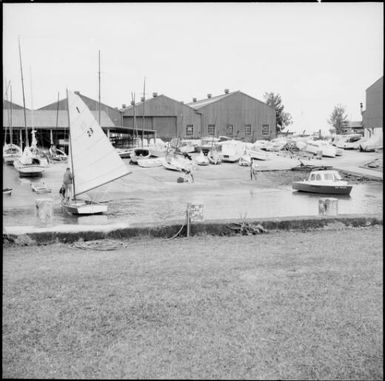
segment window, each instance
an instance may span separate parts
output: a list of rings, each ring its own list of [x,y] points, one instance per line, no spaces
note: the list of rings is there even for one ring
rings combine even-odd
[[[247,125],[245,125],[245,135],[251,135],[251,125],[249,124]]]
[[[319,181],[321,181],[321,175],[319,174],[316,175],[316,180]]]
[[[211,136],[215,136],[215,125],[213,124],[209,124],[208,127],[208,135]]]
[[[310,181],[314,181],[315,179],[315,174],[312,174],[310,178]]]
[[[232,136],[233,134],[233,125],[229,124],[228,123],[226,133],[228,136]]]
[[[269,135],[270,133],[270,129],[268,124],[263,124],[262,127],[262,135]]]
[[[193,125],[187,125],[186,128],[186,136],[193,136]]]

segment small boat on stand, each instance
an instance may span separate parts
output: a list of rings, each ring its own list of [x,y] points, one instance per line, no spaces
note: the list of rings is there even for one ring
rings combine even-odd
[[[3,195],[11,195],[12,191],[12,188],[10,188],[6,187],[8,188],[3,188]]]
[[[203,154],[203,151],[200,151],[200,152],[196,159],[195,158],[197,165],[202,166],[208,166],[210,163],[208,157]]]
[[[30,177],[41,176],[45,170],[47,166],[45,162],[43,164],[41,158],[37,156],[32,153],[30,147],[26,146],[24,149],[22,156],[18,159],[13,162],[14,167],[18,172],[20,177]]]
[[[69,119],[70,153],[72,174],[73,196],[71,200],[62,200],[61,205],[66,212],[76,215],[89,215],[105,213],[108,209],[108,205],[91,200],[76,198],[80,195],[106,184],[116,180],[131,173],[112,145],[110,141],[86,105],[79,96],[67,90],[68,113]]]
[[[9,129],[10,143],[8,144],[6,143],[7,139],[6,134],[6,129],[5,131],[3,151],[3,159],[4,163],[8,165],[12,165],[15,160],[20,158],[22,154],[22,150],[21,147],[13,143],[13,132],[12,123],[13,117],[12,119],[13,114],[12,103],[12,87],[10,81],[6,90],[5,98],[8,102],[8,87],[10,88],[10,97],[9,108],[7,108],[7,113]]]
[[[241,166],[250,166],[251,164],[251,158],[250,154],[249,154],[245,151],[241,157],[240,158],[238,164]]]
[[[8,165],[12,165],[14,161],[20,158],[22,154],[22,151],[20,147],[14,144],[10,143],[11,144],[5,144],[3,147],[3,159],[4,163]]]
[[[292,187],[295,190],[303,192],[324,194],[345,195],[349,195],[352,189],[352,185],[349,185],[347,181],[343,181],[338,171],[334,170],[317,170],[310,173],[307,180],[293,182]]]
[[[151,158],[139,159],[138,157],[137,162],[137,163],[140,167],[147,168],[160,167],[165,161],[165,159],[163,158]]]
[[[149,149],[145,147],[136,147],[138,148],[134,148],[130,158],[131,162],[135,164],[138,164],[138,159],[146,159],[150,158],[151,154]]]
[[[34,184],[32,182],[31,187],[31,189],[38,194],[47,193],[51,193],[52,191],[52,189],[47,186],[44,182],[40,183]]]
[[[68,157],[66,153],[63,151],[55,147],[57,146],[53,145],[52,145],[49,150],[48,156],[51,161],[56,162],[64,162],[68,161]]]
[[[207,157],[210,163],[210,164],[217,165],[221,164],[222,160],[220,153],[216,150],[218,149],[213,148],[208,152]]]

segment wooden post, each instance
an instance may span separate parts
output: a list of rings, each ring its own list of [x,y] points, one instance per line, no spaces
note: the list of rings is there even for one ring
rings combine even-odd
[[[191,222],[190,217],[190,205],[188,202],[187,207],[186,213],[187,227],[187,237],[191,236],[190,235],[190,226]]]

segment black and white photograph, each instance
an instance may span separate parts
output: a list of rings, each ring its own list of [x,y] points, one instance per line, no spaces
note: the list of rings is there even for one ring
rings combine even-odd
[[[3,41],[3,226],[2,377],[6,379],[146,379],[247,380],[383,380],[383,122],[384,2],[318,2],[66,2],[2,1]]]

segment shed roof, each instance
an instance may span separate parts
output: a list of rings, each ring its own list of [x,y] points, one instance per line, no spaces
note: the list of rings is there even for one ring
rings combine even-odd
[[[27,125],[28,127],[45,128],[56,128],[57,119],[58,117],[58,128],[68,128],[68,114],[67,110],[59,110],[59,112],[52,110],[26,110]],[[13,110],[12,115],[12,126],[16,128],[25,127],[24,118],[24,114],[23,110]],[[101,111],[101,126],[104,127],[111,127],[111,128],[115,126],[111,119],[105,111]],[[3,126],[7,128],[9,124],[8,115],[4,111],[3,116]],[[91,111],[96,120],[98,120],[98,111]]]
[[[223,94],[213,97],[204,99],[194,102],[188,103],[187,105],[197,110],[214,103],[222,100],[235,94],[241,94],[254,100],[255,101],[260,103],[274,110],[275,109],[264,102],[257,99],[253,97],[238,90],[238,91],[231,92]]]
[[[378,84],[383,81],[383,76],[382,76],[366,89],[367,90],[368,90],[372,87]]]
[[[9,100],[4,99],[3,102],[3,109],[7,109],[7,110],[12,108],[14,110],[17,109],[23,109],[23,107],[13,102],[7,101]],[[27,110],[29,109],[27,108],[26,108]],[[12,107],[11,106],[12,104]]]
[[[236,91],[234,92],[222,94],[214,97],[204,99],[194,102],[188,103],[187,105],[195,109],[200,109],[200,108],[216,102],[233,94],[238,92],[240,91]]]

